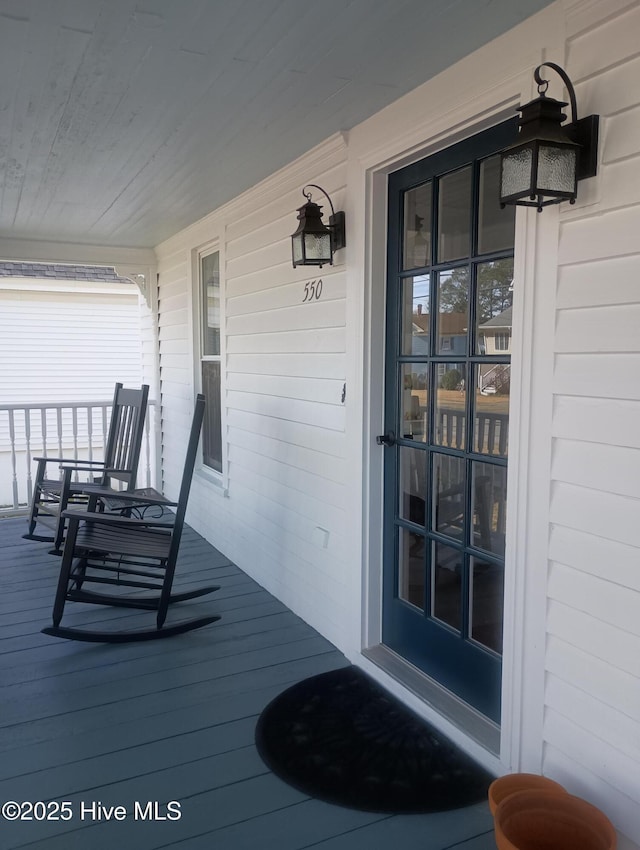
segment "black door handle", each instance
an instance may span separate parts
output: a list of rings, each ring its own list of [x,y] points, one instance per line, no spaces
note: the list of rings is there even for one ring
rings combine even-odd
[[[396,443],[394,431],[390,431],[385,434],[377,436],[376,439],[376,443],[380,446],[386,445],[387,446],[392,446]]]

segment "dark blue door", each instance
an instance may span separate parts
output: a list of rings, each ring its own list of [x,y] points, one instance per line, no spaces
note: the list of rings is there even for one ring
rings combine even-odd
[[[499,209],[499,150],[514,141],[517,124],[509,120],[389,176],[385,405],[385,490],[383,643],[492,720],[500,720],[500,705],[510,369],[514,220],[514,208]]]

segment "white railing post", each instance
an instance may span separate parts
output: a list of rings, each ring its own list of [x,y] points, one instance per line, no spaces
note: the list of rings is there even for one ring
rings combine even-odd
[[[17,460],[15,448],[15,432],[14,411],[9,409],[9,428],[11,451],[12,479],[13,499],[14,508],[18,503],[18,490],[17,467]]]
[[[31,502],[33,484],[32,480],[31,465],[31,418],[29,409],[25,407],[24,414],[25,427],[26,449],[27,483],[27,501]]]

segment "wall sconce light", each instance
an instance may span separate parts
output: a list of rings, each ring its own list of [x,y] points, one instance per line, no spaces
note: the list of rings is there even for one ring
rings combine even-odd
[[[295,233],[291,236],[293,265],[294,269],[297,265],[317,266],[322,267],[323,263],[333,265],[333,253],[346,245],[345,228],[345,215],[343,211],[335,212],[330,197],[322,188],[314,184],[308,184],[302,191],[303,196],[308,199],[306,203],[298,209],[298,216],[299,224]],[[331,214],[328,226],[322,220],[321,207],[311,200],[312,194],[308,189],[317,189],[325,195],[331,207]]]
[[[520,114],[518,142],[501,152],[500,201],[502,209],[508,204],[536,207],[540,213],[545,206],[568,200],[573,204],[577,195],[577,181],[596,175],[599,116],[594,115],[578,120],[574,87],[565,71],[555,63],[545,62],[535,69],[534,78],[538,86],[539,97],[518,109]],[[571,108],[571,123],[563,124],[566,115],[561,110],[568,104],[545,96],[549,82],[540,76],[540,69],[546,66],[555,70],[563,80],[568,91]]]

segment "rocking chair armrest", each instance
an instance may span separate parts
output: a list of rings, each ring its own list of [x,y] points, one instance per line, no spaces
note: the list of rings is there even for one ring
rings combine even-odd
[[[79,461],[66,457],[68,458],[49,456],[36,456],[31,459],[38,462],[43,461],[62,464],[68,464],[73,465],[79,462],[84,464],[99,465],[104,465],[103,461],[93,461],[87,460]]]
[[[104,461],[91,461],[87,460],[71,461],[67,460],[60,464],[60,470],[72,470],[84,471],[82,470],[92,471],[97,467],[104,471]]]
[[[102,491],[99,487],[93,488],[88,487],[83,492],[87,495],[102,496],[109,498],[116,499],[126,504],[170,507],[177,507],[179,503],[169,500],[153,489],[154,496],[148,491],[135,490],[121,491],[106,488]]]
[[[111,514],[99,512],[90,512],[64,511],[59,515],[71,521],[95,523],[109,525],[132,526],[140,528],[147,527],[153,527],[162,528],[170,531],[172,527],[171,523],[153,520],[143,520],[118,516]]]

